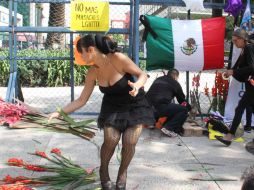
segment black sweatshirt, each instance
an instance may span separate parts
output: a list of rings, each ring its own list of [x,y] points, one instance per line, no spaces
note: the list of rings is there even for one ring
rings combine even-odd
[[[246,93],[250,95],[254,95],[254,86],[252,86],[248,80],[251,76],[253,79],[254,73],[254,45],[252,44],[247,44],[243,50],[243,52],[239,57],[236,63],[232,69],[234,70],[233,73],[233,77],[240,82],[244,82],[245,83]]]
[[[165,76],[158,77],[153,83],[150,88],[146,94],[146,96],[150,104],[156,107],[156,105],[164,104],[168,104],[171,103],[175,96],[179,104],[186,101],[187,102],[181,86],[178,81],[177,81],[170,76],[165,75]],[[187,109],[189,110],[192,108],[191,107],[188,103],[187,105]]]

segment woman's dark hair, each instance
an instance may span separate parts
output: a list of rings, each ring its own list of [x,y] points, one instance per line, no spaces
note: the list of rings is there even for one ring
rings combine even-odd
[[[249,40],[249,36],[247,32],[243,29],[235,29],[237,30],[233,31],[232,36],[235,36],[244,40],[248,41]]]
[[[251,35],[248,34],[247,31],[246,31],[243,29],[235,29],[237,30],[233,31],[232,36],[235,36],[245,40],[246,41],[250,43],[254,44],[254,41],[253,36],[254,38],[253,34]]]
[[[100,52],[105,54],[118,52],[119,51],[118,49],[117,42],[114,42],[111,37],[105,36],[103,36],[98,34],[94,36],[90,35],[83,36],[79,41],[78,39],[77,45],[77,49],[79,53],[82,53],[82,47],[86,49],[91,46],[96,47]]]

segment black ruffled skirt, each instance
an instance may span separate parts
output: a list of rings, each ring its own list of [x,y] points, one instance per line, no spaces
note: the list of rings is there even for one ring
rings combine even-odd
[[[148,103],[144,95],[142,94],[137,95],[139,96],[134,97],[130,97],[130,95],[127,97],[121,97],[123,96],[116,97],[108,96],[104,95],[102,103],[101,110],[100,114],[98,118],[98,127],[100,128],[109,127],[113,127],[122,132],[126,130],[129,126],[130,127],[141,124],[146,125],[154,125],[155,123],[154,114],[152,109]]]

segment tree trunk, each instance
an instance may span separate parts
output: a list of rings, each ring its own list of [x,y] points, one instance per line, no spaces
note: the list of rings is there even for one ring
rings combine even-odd
[[[222,15],[222,9],[212,9],[212,17],[221,17]],[[211,2],[216,3],[224,3],[223,0],[214,0]]]
[[[60,27],[64,27],[65,23],[65,4],[63,3],[50,3],[49,16],[48,26]],[[62,33],[48,33],[45,45],[46,50],[47,49],[51,49],[64,48],[65,43],[64,38],[64,34]]]

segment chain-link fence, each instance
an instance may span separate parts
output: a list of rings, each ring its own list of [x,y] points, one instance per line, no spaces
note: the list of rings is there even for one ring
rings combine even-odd
[[[10,74],[10,67],[9,60],[13,59],[17,62],[18,72],[18,82],[21,87],[21,91],[18,91],[26,103],[37,108],[45,113],[54,111],[57,107],[61,107],[71,101],[71,96],[74,100],[81,94],[87,69],[86,67],[81,67],[76,65],[72,66],[72,47],[73,41],[77,35],[81,35],[84,33],[73,33],[69,31],[70,25],[70,1],[62,0],[46,1],[48,0],[17,0],[12,4],[5,0],[0,0],[0,27],[5,26],[15,31],[5,32],[0,32],[0,55],[1,59],[0,70],[1,77],[0,86],[0,96],[5,99],[8,89],[7,87]],[[124,29],[129,30],[130,20],[130,2],[125,0],[123,1],[111,1],[109,13],[110,21],[110,28],[122,51],[128,53],[129,41],[129,37],[128,32],[122,32]],[[98,114],[100,107],[102,95],[96,87],[89,101],[85,107],[80,110],[83,114]],[[13,49],[10,45],[10,40],[15,40],[15,55],[10,58]],[[51,31],[48,27],[55,27],[56,32]],[[9,12],[14,12],[12,19]],[[15,26],[19,27],[20,31],[16,30]],[[17,11],[15,14],[15,2]],[[121,29],[116,32],[113,29]],[[73,80],[72,77],[71,72],[73,72]]]

